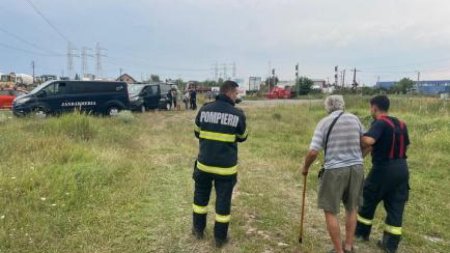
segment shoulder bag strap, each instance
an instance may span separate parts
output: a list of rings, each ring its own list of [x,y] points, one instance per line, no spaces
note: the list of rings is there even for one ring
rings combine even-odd
[[[327,133],[324,146],[324,160],[326,155],[327,150],[327,146],[330,134],[333,128],[337,121],[341,116],[345,112],[341,112],[333,121],[330,126]]]

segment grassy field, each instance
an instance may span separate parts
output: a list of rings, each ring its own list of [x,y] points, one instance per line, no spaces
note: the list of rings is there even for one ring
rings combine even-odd
[[[212,223],[214,215],[210,215],[206,239],[198,242],[190,234],[192,211],[192,168],[197,152],[198,143],[193,134],[194,112],[150,112],[143,114],[123,114],[116,118],[99,118],[73,114],[47,119],[17,119],[4,112],[0,116],[0,252],[121,252],[324,252],[331,248],[322,212],[316,208],[317,162],[312,169],[308,181],[305,233],[302,246],[297,243],[301,202],[302,178],[298,170],[309,145],[313,129],[325,113],[321,103],[292,104],[264,107],[244,103],[242,106],[247,113],[250,136],[247,142],[240,145],[240,172],[232,206],[231,241],[223,250],[215,250],[212,241]],[[450,106],[442,101],[429,98],[393,98],[392,113],[408,122],[412,144],[409,153],[412,190],[404,221],[404,238],[399,252],[450,252],[450,246],[450,154]],[[346,97],[347,110],[358,115],[367,127],[370,122],[366,97]],[[367,244],[357,243],[357,252],[378,252],[374,242],[382,234],[384,211],[378,208],[372,241]],[[366,157],[366,170],[370,169],[370,159]]]

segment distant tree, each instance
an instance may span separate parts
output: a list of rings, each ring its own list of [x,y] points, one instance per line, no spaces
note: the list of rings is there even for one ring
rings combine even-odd
[[[153,82],[160,82],[160,78],[159,75],[152,74],[150,77],[150,81]]]
[[[376,88],[362,85],[364,86],[362,87],[361,88],[361,94],[366,95],[374,95],[380,93],[380,89],[378,88]]]
[[[408,78],[404,78],[402,79],[394,85],[394,92],[399,93],[405,94],[409,91],[414,87],[414,81]]]
[[[295,90],[298,94],[299,95],[304,95],[309,94],[311,90],[314,83],[312,80],[306,77],[299,77],[297,81],[295,86]]]
[[[223,78],[219,78],[217,82],[217,86],[221,86],[223,84],[224,80]]]
[[[78,74],[78,72],[75,76],[74,80],[80,80],[80,78]]]
[[[207,87],[219,86],[218,85],[218,83],[216,81],[212,80],[206,80],[202,82],[201,81],[201,85]]]

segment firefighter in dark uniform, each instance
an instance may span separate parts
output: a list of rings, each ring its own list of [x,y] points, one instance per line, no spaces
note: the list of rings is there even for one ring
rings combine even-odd
[[[246,140],[248,135],[245,116],[242,110],[234,107],[237,96],[237,90],[238,84],[232,81],[225,81],[220,89],[220,94],[216,97],[216,101],[204,105],[197,114],[195,121],[195,135],[199,140],[199,154],[194,169],[193,178],[195,182],[195,187],[193,209],[193,234],[199,239],[203,238],[203,233],[206,226],[207,216],[207,208],[213,183],[216,191],[216,196],[214,236],[217,247],[222,247],[228,240],[227,236],[230,219],[230,211],[233,188],[237,180],[237,152],[238,154],[237,142],[242,142]]]
[[[383,201],[387,216],[385,220],[385,227],[382,239],[378,242],[378,246],[382,248],[385,252],[391,253],[396,252],[402,235],[402,221],[405,205],[408,199],[409,193],[409,173],[406,158],[406,154],[407,148],[410,143],[406,124],[402,121],[392,116],[388,116],[388,112],[390,103],[387,96],[376,96],[370,100],[371,113],[374,120],[369,131],[362,138],[363,146],[372,150],[372,162],[373,166],[365,182],[363,194],[364,202],[358,213],[355,236],[360,239],[368,241],[376,208],[380,201]]]

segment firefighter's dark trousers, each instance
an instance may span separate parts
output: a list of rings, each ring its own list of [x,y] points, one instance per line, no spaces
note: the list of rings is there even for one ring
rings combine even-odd
[[[406,160],[393,160],[382,166],[374,165],[367,178],[364,185],[363,197],[364,199],[363,206],[359,208],[358,219],[355,235],[366,239],[369,238],[376,208],[380,201],[383,201],[387,216],[385,220],[385,228],[382,241],[382,245],[390,252],[396,252],[402,233],[402,222],[404,209],[409,195],[409,174]]]
[[[214,235],[215,239],[224,240],[227,238],[228,228],[230,220],[230,211],[233,188],[237,180],[236,175],[228,176],[221,176],[201,171],[195,168],[193,176],[195,183],[195,187],[193,209],[193,223],[194,229],[198,232],[203,232],[206,226],[207,214],[208,210],[207,208],[213,183],[216,193],[216,203],[215,208],[216,214],[215,218]]]

